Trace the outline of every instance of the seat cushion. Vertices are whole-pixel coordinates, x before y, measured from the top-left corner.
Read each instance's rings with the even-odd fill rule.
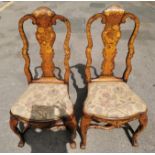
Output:
[[[13,106],[12,105],[11,112],[13,114],[29,120],[54,120],[67,115],[71,115],[73,112],[73,105],[70,100],[67,89],[67,85],[66,84],[62,84],[42,83],[33,83],[32,85],[31,83],[23,94]]]
[[[84,105],[84,112],[88,114],[93,115],[100,117],[113,118],[122,118],[134,115],[138,113],[145,112],[147,108],[143,100],[138,97],[129,87],[126,83],[122,82],[93,82],[88,85],[88,93],[87,98]]]

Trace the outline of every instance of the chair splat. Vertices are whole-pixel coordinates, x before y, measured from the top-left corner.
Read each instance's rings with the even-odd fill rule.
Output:
[[[112,76],[113,74],[113,70],[115,65],[114,63],[114,59],[116,55],[117,51],[117,47],[116,47],[119,40],[121,36],[120,26],[121,20],[124,14],[124,11],[125,10],[116,8],[116,9],[111,8],[104,11],[104,17],[102,21],[104,24],[105,22],[105,27],[101,35],[104,46],[103,53],[104,60],[102,64],[102,71],[101,75],[106,76]]]
[[[93,42],[91,34],[91,26],[93,22],[100,18],[102,23],[105,24],[104,30],[103,31],[101,35],[102,41],[104,45],[104,47],[102,51],[104,60],[102,63],[101,70],[101,77],[113,77],[113,71],[115,67],[115,62],[114,60],[117,53],[117,45],[121,37],[121,35],[120,24],[124,23],[128,17],[135,21],[135,27],[131,36],[128,43],[128,53],[126,59],[126,68],[122,78],[126,82],[130,73],[132,69],[131,62],[131,58],[133,57],[134,51],[134,41],[137,35],[139,27],[139,22],[138,18],[134,15],[130,13],[126,12],[119,6],[112,6],[108,8],[103,12],[90,17],[87,23],[86,29],[87,35],[88,45],[86,49],[86,55],[87,59],[86,70],[85,69],[86,74],[86,78],[89,83],[91,81],[91,77],[90,68],[92,61],[91,55],[91,51],[93,47]]]
[[[40,54],[42,59],[42,63],[41,65],[44,77],[53,77],[54,75],[54,65],[53,61],[54,53],[53,45],[56,37],[56,35],[51,25],[52,25],[52,21],[51,18],[56,14],[50,11],[46,10],[44,10],[39,8],[33,12],[33,14],[36,19],[36,24],[38,27],[37,26],[36,37],[37,38],[39,45],[40,43]]]
[[[24,22],[28,19],[32,19],[33,24],[37,25],[36,36],[36,38],[40,46],[40,53],[42,60],[41,66],[42,70],[42,77],[52,78],[55,77],[54,72],[55,67],[54,64],[53,60],[54,56],[54,51],[53,47],[56,37],[55,31],[54,30],[52,26],[55,25],[57,20],[59,20],[65,23],[67,30],[66,37],[64,43],[65,56],[64,61],[65,70],[64,81],[66,83],[68,83],[70,70],[69,69],[69,64],[70,52],[69,43],[71,32],[71,28],[69,20],[63,16],[55,14],[55,13],[48,8],[46,7],[41,7],[36,9],[33,13],[25,16],[20,19],[19,24],[19,30],[21,37],[23,41],[23,48],[22,50],[23,56],[25,60],[25,65],[24,70],[29,84],[33,80],[32,75],[30,69],[30,59],[28,53],[28,41],[24,32],[23,27]]]

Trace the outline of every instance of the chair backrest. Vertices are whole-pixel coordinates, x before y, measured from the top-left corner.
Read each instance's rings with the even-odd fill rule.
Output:
[[[19,21],[19,32],[23,42],[22,54],[25,60],[25,65],[24,69],[27,79],[28,83],[29,83],[33,82],[33,78],[30,69],[30,58],[28,52],[28,41],[26,37],[25,33],[23,29],[23,25],[26,20],[31,19],[33,24],[37,25],[36,38],[40,46],[40,53],[42,60],[41,66],[43,74],[42,73],[42,78],[47,79],[50,81],[49,79],[54,79],[56,80],[54,73],[54,71],[55,67],[53,62],[54,52],[53,46],[56,36],[52,26],[55,25],[57,20],[60,20],[65,23],[67,30],[67,31],[64,43],[64,48],[65,54],[64,63],[65,69],[64,82],[68,84],[69,79],[70,69],[69,65],[70,51],[69,44],[71,32],[71,26],[69,20],[63,16],[55,14],[55,13],[48,8],[46,7],[40,7],[35,10],[32,14],[28,14],[22,17]]]
[[[138,32],[140,23],[139,24],[139,20],[134,14],[126,12],[119,6],[112,6],[108,8],[104,11],[104,12],[96,14],[90,18],[89,19],[86,26],[86,31],[87,35],[88,45],[86,49],[86,55],[87,59],[86,68],[85,70],[87,82],[91,82],[91,74],[90,69],[92,61],[91,54],[93,43],[91,33],[91,26],[93,22],[100,18],[102,23],[106,25],[105,26],[101,36],[104,45],[103,54],[104,60],[101,67],[102,71],[100,78],[109,77],[114,77],[113,75],[114,65],[115,67],[114,59],[116,55],[117,51],[117,44],[121,36],[120,24],[125,22],[128,17],[133,20],[134,20],[135,26],[132,34],[129,40],[128,45],[128,53],[126,59],[126,68],[123,75],[121,79],[122,79],[127,82],[130,73],[132,69],[131,62],[131,58],[133,57],[134,51],[134,41]]]

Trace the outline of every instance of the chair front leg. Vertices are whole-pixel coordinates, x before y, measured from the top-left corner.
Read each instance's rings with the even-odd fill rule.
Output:
[[[148,120],[147,113],[143,113],[145,114],[140,115],[139,121],[139,125],[137,129],[133,135],[132,140],[132,145],[134,146],[138,146],[138,144],[137,140],[138,136],[143,130],[147,125]]]
[[[18,119],[11,115],[10,118],[10,120],[9,124],[10,122],[10,127],[14,133],[18,136],[20,140],[18,144],[18,147],[23,147],[25,143],[25,141],[23,135],[20,131],[17,126],[19,121],[18,120]]]
[[[80,126],[81,138],[81,142],[80,147],[81,149],[85,149],[86,147],[86,141],[87,131],[91,121],[91,118],[89,116],[85,115],[84,114],[81,120]]]
[[[74,115],[70,115],[72,116],[68,116],[64,121],[64,123],[66,127],[70,132],[71,133],[70,142],[70,147],[73,149],[77,148],[76,147],[76,143],[74,139],[76,138],[77,123],[76,119]]]

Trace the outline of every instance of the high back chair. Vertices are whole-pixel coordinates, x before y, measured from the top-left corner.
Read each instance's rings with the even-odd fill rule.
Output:
[[[28,14],[22,17],[19,22],[19,30],[23,43],[22,54],[25,60],[25,65],[24,69],[25,73],[29,86],[23,94],[11,108],[10,113],[10,126],[14,133],[20,138],[19,147],[23,147],[25,142],[24,137],[25,132],[31,127],[34,128],[39,128],[66,127],[71,132],[70,143],[72,148],[76,147],[74,139],[76,134],[76,129],[77,125],[72,104],[68,92],[68,85],[70,70],[69,62],[70,54],[69,42],[71,33],[71,26],[69,20],[63,16],[56,14],[47,7],[41,7],[37,9],[31,14]],[[41,66],[42,74],[41,78],[35,79],[32,76],[30,69],[30,60],[28,52],[28,41],[22,26],[26,20],[31,19],[33,23],[37,26],[36,37],[38,42],[40,46],[40,53],[42,60]],[[56,36],[52,26],[55,25],[57,20],[59,20],[65,23],[67,30],[66,37],[64,43],[64,49],[65,53],[64,62],[65,69],[64,80],[57,79],[54,73],[55,66],[53,62],[54,52],[53,46]],[[24,129],[22,132],[18,127],[19,122],[24,123]]]
[[[139,26],[139,20],[134,14],[126,12],[119,6],[111,6],[101,13],[96,14],[89,19],[86,26],[86,31],[87,35],[88,45],[86,49],[86,54],[87,60],[85,72],[88,85],[88,92],[87,97],[84,104],[83,112],[83,116],[81,120],[81,126],[80,124],[82,142],[81,140],[81,147],[83,150],[86,146],[86,139],[87,131],[89,127],[95,128],[106,129],[118,128],[128,124],[128,122],[138,119],[140,124],[137,129],[133,134],[132,139],[132,145],[135,146],[137,145],[137,137],[147,124],[147,108],[143,100],[138,97],[129,87],[126,83],[132,68],[131,63],[131,59],[134,54],[134,41],[138,32]],[[120,25],[125,22],[128,17],[134,21],[135,25],[133,32],[129,40],[128,45],[128,53],[126,59],[126,68],[124,73],[121,78],[114,76],[113,72],[115,64],[114,61],[117,51],[117,44],[121,36]],[[91,54],[93,43],[91,33],[91,25],[95,20],[100,19],[105,26],[101,36],[104,45],[103,54],[104,60],[101,67],[102,71],[100,77],[95,79],[91,79],[91,73],[90,69],[92,61]],[[95,124],[91,121],[96,122]]]

